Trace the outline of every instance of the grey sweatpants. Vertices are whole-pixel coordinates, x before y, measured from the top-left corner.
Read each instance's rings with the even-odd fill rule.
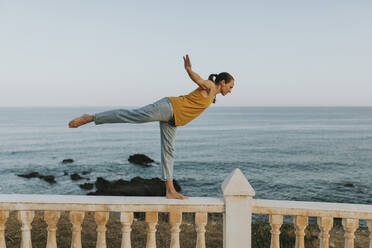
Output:
[[[148,122],[159,121],[161,141],[161,155],[162,175],[164,180],[173,180],[174,150],[174,142],[176,134],[176,127],[168,123],[173,117],[173,110],[172,105],[168,98],[164,97],[156,102],[137,109],[127,110],[129,109],[118,109],[94,114],[94,121],[96,125],[107,123],[144,123]]]

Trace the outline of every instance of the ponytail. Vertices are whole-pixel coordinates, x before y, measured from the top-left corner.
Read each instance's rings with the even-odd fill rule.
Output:
[[[213,77],[217,78],[218,74],[210,74],[208,78],[208,80],[210,80],[214,82],[215,83],[216,83],[214,78],[214,80],[213,81]]]

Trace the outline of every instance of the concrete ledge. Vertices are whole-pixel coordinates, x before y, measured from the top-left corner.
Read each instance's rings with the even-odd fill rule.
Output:
[[[312,202],[298,201],[265,200],[264,200],[254,199],[252,201],[252,214],[268,214],[285,215],[292,216],[296,215],[307,216],[326,216],[340,218],[349,218],[368,219],[372,219],[372,205],[357,204],[337,203]]]
[[[219,198],[197,197],[190,197],[189,199],[185,200],[166,199],[165,197],[138,197],[116,196],[91,196],[69,195],[51,195],[29,194],[0,194],[0,210],[55,210],[78,211],[106,211],[119,212],[123,211],[144,212],[152,211],[163,212],[168,212],[180,209],[184,212],[213,212],[220,213],[224,212],[224,200]]]

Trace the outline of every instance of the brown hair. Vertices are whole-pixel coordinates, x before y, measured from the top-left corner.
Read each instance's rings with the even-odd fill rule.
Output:
[[[228,84],[231,80],[235,80],[234,79],[229,73],[225,72],[222,72],[218,74],[210,74],[208,78],[208,80],[214,81],[213,82],[217,85],[219,85],[222,80],[226,81],[225,82],[225,84]],[[213,101],[214,104],[216,101],[216,95]],[[214,80],[212,79],[215,78]]]

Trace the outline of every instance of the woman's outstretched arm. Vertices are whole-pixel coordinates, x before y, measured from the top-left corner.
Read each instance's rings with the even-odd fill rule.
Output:
[[[213,86],[213,82],[209,80],[205,80],[201,78],[198,74],[191,70],[191,62],[188,55],[185,56],[183,56],[184,62],[184,67],[192,81],[193,81],[200,87],[209,91],[212,87]]]

